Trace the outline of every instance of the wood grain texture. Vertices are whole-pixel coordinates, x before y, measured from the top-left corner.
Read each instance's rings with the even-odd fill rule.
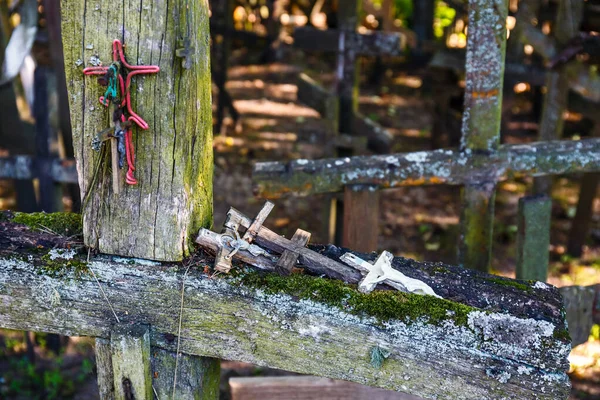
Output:
[[[529,196],[520,198],[518,205],[518,217],[516,279],[534,280],[546,282],[548,274],[552,200],[546,195],[539,196]]]
[[[343,237],[342,246],[361,252],[369,252],[378,250],[379,224],[379,192],[377,186],[369,185],[346,185],[344,193],[344,208]]]
[[[100,399],[105,400],[115,400],[114,379],[112,364],[111,347],[110,340],[102,338],[95,338],[95,355],[96,367],[97,381]]]
[[[130,324],[117,325],[111,332],[110,346],[111,352],[114,388],[116,400],[144,399],[152,399],[154,395],[153,396],[150,360],[150,335],[148,326],[134,324]]]
[[[292,376],[288,377],[233,377],[229,379],[232,400],[276,400],[283,399],[306,400],[419,400],[421,397],[359,385],[354,383],[310,376]]]
[[[111,0],[102,2],[83,0],[62,2],[62,21],[63,43],[76,158],[82,197],[91,190],[91,198],[84,212],[85,243],[106,253],[160,260],[181,260],[189,251],[189,236],[201,226],[210,226],[212,219],[212,129],[208,5],[206,0],[140,1],[136,2]],[[150,125],[148,130],[134,129],[137,186],[124,186],[118,196],[112,192],[109,168],[101,167],[96,184],[92,185],[93,170],[100,155],[91,149],[91,139],[97,132],[110,126],[108,111],[97,102],[105,89],[97,84],[95,77],[85,77],[81,70],[90,64],[91,56],[98,56],[105,65],[111,62],[113,39],[119,39],[125,44],[125,55],[131,64],[159,65],[159,74],[133,77],[131,91],[132,108]],[[187,22],[195,29],[189,29],[191,45],[194,49],[191,69],[184,69],[175,51],[179,46],[178,40],[185,36]]]
[[[542,313],[555,306],[555,288],[533,289],[526,296],[516,289],[508,305],[504,296],[503,311],[473,311],[466,326],[455,325],[450,314],[447,321],[438,325],[416,320],[392,320],[382,324],[372,317],[351,315],[339,308],[304,300],[283,294],[269,295],[263,291],[233,285],[222,279],[211,279],[194,269],[188,274],[181,340],[181,353],[240,361],[298,372],[345,380],[438,399],[507,398],[566,398],[568,393],[567,361],[570,345],[552,336],[561,323],[560,316],[550,320],[524,317],[506,310],[510,305],[533,300],[541,309],[516,311]],[[78,278],[70,274],[57,278],[38,274],[37,260],[25,261],[0,258],[0,327],[106,338],[110,336],[113,317],[93,278],[86,276]],[[144,265],[125,259],[103,258],[94,259],[91,264],[115,310],[124,324],[143,321],[151,326],[150,345],[172,351],[176,348],[180,283],[183,276],[183,270],[172,265]],[[375,345],[388,349],[392,352],[380,370],[370,364],[370,351]],[[478,298],[489,299],[505,286],[487,283],[488,292],[478,291]],[[455,284],[446,278],[445,287],[431,285],[437,293],[452,291]],[[48,297],[55,290],[60,294],[60,302],[49,303]],[[478,289],[472,280],[456,284]]]
[[[416,311],[382,320],[365,310],[359,313],[344,302],[322,303],[270,285],[249,286],[236,279],[211,278],[201,271],[213,261],[200,256],[186,277],[181,337],[181,353],[247,362],[297,372],[350,381],[439,399],[506,398],[566,398],[568,393],[567,358],[570,348],[560,296],[556,288],[537,282],[517,281],[438,263],[422,263],[398,257],[393,260],[393,267],[410,277],[424,281],[446,300],[407,294],[407,300],[422,299],[435,305],[431,315]],[[15,224],[0,221],[0,326],[5,328],[105,338],[110,338],[114,317],[94,278],[89,274],[78,275],[62,264],[83,262],[86,258],[65,250],[54,250],[53,268],[48,270],[48,254],[35,247],[40,241],[25,240],[9,229]],[[181,289],[186,269],[181,265],[104,256],[91,259],[88,267],[93,269],[122,324],[142,323],[150,325],[150,345],[174,352],[177,346]],[[380,370],[371,366],[370,353],[375,345],[392,352]],[[336,263],[347,250],[332,246],[310,246],[323,256]],[[379,291],[382,307],[393,294]],[[54,243],[50,234],[40,232],[39,237]],[[317,285],[325,284],[324,278],[311,278]],[[363,259],[371,260],[374,255],[358,254]],[[463,312],[457,303],[468,308]]]

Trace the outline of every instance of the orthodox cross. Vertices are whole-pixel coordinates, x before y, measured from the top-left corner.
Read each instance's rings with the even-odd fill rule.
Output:
[[[120,193],[119,176],[118,169],[122,168],[126,157],[128,168],[126,175],[126,183],[130,185],[138,184],[134,176],[135,166],[135,157],[132,139],[132,125],[135,124],[143,130],[148,129],[148,124],[131,108],[130,92],[131,80],[134,75],[159,73],[159,66],[131,65],[126,60],[122,43],[118,40],[113,40],[113,62],[108,66],[88,67],[83,70],[84,75],[100,75],[98,81],[107,88],[103,96],[99,97],[99,102],[106,107],[113,103],[113,114],[112,119],[114,126],[107,129],[97,134],[92,144],[95,150],[99,150],[102,142],[110,140],[111,144],[111,158],[113,174],[113,192]],[[120,90],[121,99],[116,91]]]

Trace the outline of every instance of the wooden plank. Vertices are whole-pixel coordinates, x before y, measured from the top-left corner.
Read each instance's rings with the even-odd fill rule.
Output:
[[[389,33],[378,31],[372,31],[366,34],[361,34],[351,31],[344,32],[346,46],[358,55],[373,56],[400,56],[405,46],[405,39],[402,34],[395,32]],[[342,32],[334,30],[321,30],[310,27],[299,27],[294,30],[294,46],[305,50],[327,52],[335,52],[339,50],[339,43]]]
[[[295,252],[288,250],[284,250],[276,265],[276,272],[283,275],[289,275],[292,271],[293,267],[295,266],[299,256],[299,254]],[[306,246],[310,240],[311,234],[308,232],[298,228],[291,239],[292,243],[298,246]]]
[[[600,304],[597,303],[600,297],[600,285],[593,285],[589,286],[573,286],[558,288],[562,295],[571,339],[573,347],[586,342],[589,338],[592,326],[600,322],[596,313],[600,310]]]
[[[231,391],[231,400],[276,400],[283,399],[306,400],[343,400],[420,400],[420,397],[365,386],[354,383],[310,376],[288,376],[284,377],[233,377],[228,380]]]
[[[379,226],[379,192],[377,186],[369,185],[347,185],[344,191],[344,208],[343,239],[342,244],[344,247],[351,248],[364,253],[375,251],[378,249]]]
[[[516,272],[516,279],[535,280],[543,282],[547,281],[549,259],[550,229],[552,202],[548,196],[543,195],[539,196],[531,196],[519,198],[518,219],[517,253]]]
[[[112,363],[115,394],[115,400],[146,399],[152,399],[154,396],[152,388],[150,357],[150,334],[148,326],[140,325],[118,325],[111,333],[110,343]]]
[[[566,398],[569,392],[567,375],[569,344],[560,296],[555,288],[496,277],[438,263],[421,263],[396,257],[392,265],[407,275],[424,281],[446,300],[386,291],[376,293],[382,305],[391,303],[390,314],[380,314],[381,307],[361,307],[366,298],[350,286],[332,299],[325,287],[340,287],[322,278],[303,276],[299,291],[286,286],[289,279],[270,275],[269,280],[263,280],[257,275],[240,275],[236,278],[209,277],[199,268],[190,269],[186,279],[184,318],[181,330],[180,353],[223,358],[292,371],[357,382],[362,384],[442,399],[471,398]],[[151,345],[174,352],[177,344],[179,314],[173,310],[179,308],[184,268],[177,264],[163,264],[112,257],[94,257],[87,266],[93,269],[105,291],[106,297],[99,291],[97,282],[88,274],[77,274],[65,265],[60,275],[45,273],[43,255],[33,245],[29,251],[23,237],[15,237],[7,223],[1,223],[0,241],[11,246],[21,243],[21,260],[5,247],[0,251],[0,326],[5,328],[108,338],[114,318],[107,298],[124,325],[143,320],[152,327],[149,333]],[[370,353],[376,345],[391,352],[380,369],[371,366]],[[86,258],[64,253],[53,262],[75,265]],[[327,257],[339,257],[345,251],[334,246],[315,248]],[[284,280],[269,284],[274,278]]]
[[[213,168],[209,17],[208,2],[180,0],[154,3],[143,6],[111,0],[103,2],[101,9],[96,11],[97,2],[90,0],[76,0],[61,3],[63,44],[75,148],[82,199],[89,191],[90,197],[84,213],[84,244],[103,252],[159,260],[180,260],[191,252],[187,238],[201,226],[209,226],[212,221],[212,176]],[[88,66],[91,55],[97,55],[106,66],[111,63],[114,38],[123,38],[125,47],[125,55],[132,64],[158,65],[161,69],[158,74],[133,76],[130,93],[133,109],[150,125],[148,130],[134,128],[137,184],[124,187],[119,195],[113,194],[108,168],[100,168],[95,177],[99,154],[91,149],[92,136],[109,126],[108,110],[98,102],[105,89],[92,78],[83,74],[82,68]],[[174,63],[177,41],[188,34],[193,53],[191,69],[183,68],[180,61]],[[186,31],[186,25],[195,28]],[[126,168],[119,172],[125,176]]]
[[[600,139],[595,138],[576,141],[563,141],[541,142],[524,145],[502,145],[494,154],[462,153],[456,150],[439,150],[387,155],[362,156],[313,160],[300,159],[289,162],[259,162],[253,168],[254,193],[267,198],[276,198],[287,193],[305,194],[341,192],[344,186],[354,184],[377,184],[383,188],[405,186],[438,184],[459,185],[488,179],[499,180],[510,174],[524,174],[532,176],[600,171]]]
[[[101,338],[95,338],[95,356],[96,366],[97,382],[99,390],[99,395],[101,400],[114,400],[115,398],[114,381],[111,352],[111,344],[110,340]]]

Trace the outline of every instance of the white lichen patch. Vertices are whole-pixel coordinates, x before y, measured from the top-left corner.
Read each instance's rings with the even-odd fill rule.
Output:
[[[420,151],[422,152],[415,152],[406,154],[404,157],[407,161],[414,162],[427,162],[429,153],[424,151]]]
[[[49,259],[52,260],[61,259],[66,260],[71,260],[76,254],[77,253],[73,250],[69,249],[53,249],[48,252]]]
[[[546,290],[550,289],[550,286],[545,283],[541,282],[542,281],[537,281],[533,286],[533,288],[537,289],[541,289]]]

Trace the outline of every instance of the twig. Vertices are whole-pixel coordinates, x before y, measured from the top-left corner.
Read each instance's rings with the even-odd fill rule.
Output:
[[[183,277],[182,283],[181,296],[180,311],[178,331],[177,337],[176,358],[174,374],[173,388],[172,393],[172,400],[176,399],[174,398],[175,393],[177,380],[177,373],[179,357],[181,328],[182,326],[182,320],[184,300],[184,295],[185,281],[189,270],[191,266],[191,263],[188,265]]]
[[[152,387],[152,388],[155,396],[157,400],[160,400],[160,398],[153,384]]]
[[[120,321],[117,315],[114,310],[112,305],[109,300],[93,270],[89,264],[90,258],[90,254],[91,248],[88,248],[87,262],[87,266],[92,274],[97,283],[99,288],[101,291],[115,318],[118,324]]]

